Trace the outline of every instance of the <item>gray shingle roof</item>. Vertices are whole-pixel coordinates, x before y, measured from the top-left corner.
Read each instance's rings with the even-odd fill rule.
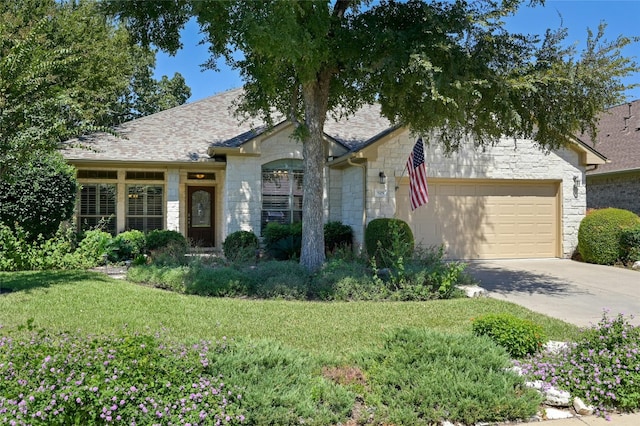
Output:
[[[122,138],[104,133],[91,135],[69,142],[82,144],[85,148],[65,148],[62,154],[69,160],[135,161],[146,162],[194,162],[208,159],[207,151],[209,147],[238,147],[266,130],[264,123],[253,120],[244,121],[234,115],[234,104],[242,94],[242,89],[235,89],[122,124],[115,129]],[[337,121],[328,116],[325,126],[325,133],[352,151],[362,148],[391,127],[391,123],[380,116],[380,108],[376,105],[367,105],[348,118]]]
[[[601,165],[594,171],[588,173],[593,175],[628,170],[640,169],[640,99],[610,108],[601,115],[598,126],[599,132],[595,142],[587,135],[582,135],[581,139],[601,153],[610,160],[610,163]]]

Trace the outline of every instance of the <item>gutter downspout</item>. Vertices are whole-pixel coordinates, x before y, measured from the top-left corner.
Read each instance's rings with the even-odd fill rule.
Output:
[[[361,226],[362,232],[361,251],[364,246],[364,238],[367,215],[366,204],[367,178],[366,180],[367,175],[366,164],[358,164],[353,162],[351,157],[347,159],[347,163],[352,166],[358,167],[362,169],[363,186],[362,193],[362,200],[363,204],[362,219]]]

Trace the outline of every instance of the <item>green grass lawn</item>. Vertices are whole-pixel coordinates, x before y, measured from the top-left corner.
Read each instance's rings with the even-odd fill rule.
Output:
[[[36,272],[0,273],[0,333],[14,333],[32,319],[33,327],[54,331],[80,331],[86,334],[109,334],[123,330],[153,333],[164,329],[167,336],[183,342],[190,342],[202,339],[213,340],[226,336],[230,338],[247,337],[275,340],[286,346],[330,357],[348,356],[361,350],[381,344],[385,332],[404,327],[416,327],[457,334],[471,332],[471,319],[487,313],[506,312],[535,321],[543,327],[550,339],[559,340],[571,339],[577,335],[577,327],[530,311],[516,305],[488,298],[441,300],[422,302],[311,302],[214,298],[183,295],[112,279],[99,272]]]

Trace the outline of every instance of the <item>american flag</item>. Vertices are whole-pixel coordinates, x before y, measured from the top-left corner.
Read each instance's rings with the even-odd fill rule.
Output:
[[[408,170],[410,181],[410,193],[411,209],[413,210],[428,202],[428,192],[426,170],[424,158],[424,151],[423,142],[420,137],[416,142],[414,147],[407,161],[406,166]]]

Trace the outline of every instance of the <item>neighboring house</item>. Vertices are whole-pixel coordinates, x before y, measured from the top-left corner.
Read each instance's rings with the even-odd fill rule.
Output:
[[[342,222],[353,227],[356,245],[361,246],[366,224],[376,217],[397,217],[407,221],[412,227],[417,242],[425,246],[444,245],[449,258],[492,258],[569,257],[577,246],[577,230],[586,208],[584,180],[585,167],[604,164],[605,158],[577,140],[568,148],[550,152],[541,151],[531,141],[506,139],[484,150],[474,148],[472,143],[464,145],[459,152],[446,157],[436,143],[426,146],[425,157],[429,179],[429,203],[411,212],[408,199],[409,187],[405,164],[416,140],[406,129],[392,125],[380,115],[379,106],[366,106],[349,118],[337,122],[329,118],[326,123],[325,220]],[[284,121],[268,131],[260,123],[238,120],[230,109],[243,91],[236,89],[123,124],[117,130],[123,137],[99,133],[79,141],[85,147],[65,149],[64,155],[78,170],[78,179],[82,185],[77,212],[78,223],[84,227],[94,226],[105,218],[110,231],[165,229],[177,230],[200,245],[219,248],[227,235],[238,230],[250,230],[259,235],[269,221],[288,222],[301,220],[303,187],[302,144],[291,139],[293,125]]]
[[[595,144],[588,136],[582,138],[608,158],[608,163],[587,170],[587,208],[599,208],[614,207],[633,211],[640,215],[640,100],[635,100],[609,109],[601,115],[598,126],[599,133]]]

